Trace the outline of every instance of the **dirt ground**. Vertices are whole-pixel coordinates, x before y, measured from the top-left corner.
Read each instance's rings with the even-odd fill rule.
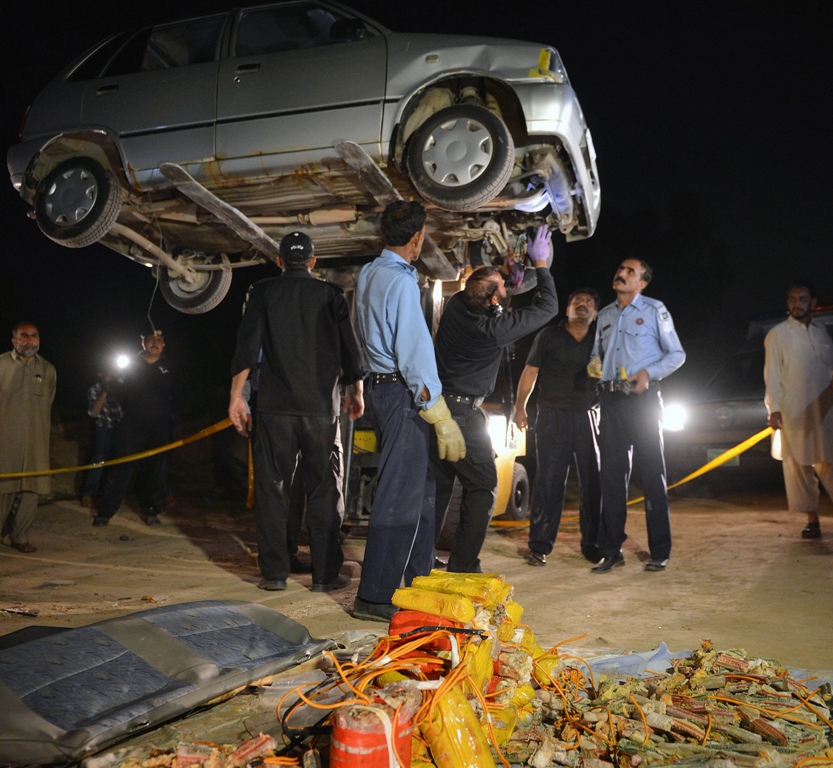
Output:
[[[703,497],[677,496],[672,499],[673,555],[666,573],[646,573],[641,566],[648,557],[643,511],[633,507],[628,524],[629,538],[624,547],[626,566],[604,575],[590,574],[589,565],[580,555],[576,510],[568,511],[553,554],[545,568],[530,568],[524,560],[526,529],[491,529],[482,554],[484,569],[500,573],[515,587],[515,597],[526,609],[524,617],[544,646],[587,634],[572,647],[646,651],[663,641],[674,651],[695,648],[701,638],[711,638],[719,648],[741,647],[751,654],[778,659],[782,664],[812,670],[833,670],[833,506],[826,497],[821,504],[823,539],[808,541],[799,538],[804,516],[788,514],[780,489],[735,491],[728,489]],[[41,505],[31,539],[39,551],[25,556],[7,547],[0,548],[0,636],[30,625],[78,626],[164,604],[210,599],[247,600],[267,605],[305,625],[313,636],[324,637],[349,629],[382,627],[349,616],[358,581],[342,592],[323,594],[310,592],[311,576],[293,576],[285,593],[258,591],[252,514],[239,505],[206,498],[203,503],[181,502],[162,516],[163,525],[148,528],[126,504],[107,528],[92,528],[90,511],[67,499]],[[345,546],[349,567],[358,578],[365,539],[350,537]]]

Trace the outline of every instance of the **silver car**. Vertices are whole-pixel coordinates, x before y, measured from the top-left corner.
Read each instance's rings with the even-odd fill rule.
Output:
[[[492,38],[396,33],[337,3],[301,1],[251,7],[157,26],[107,38],[67,68],[44,89],[29,109],[19,143],[8,151],[8,167],[13,185],[31,206],[40,229],[55,242],[75,248],[98,242],[156,271],[167,302],[186,313],[204,312],[219,304],[228,289],[233,268],[262,262],[273,255],[275,239],[298,228],[313,237],[320,268],[349,285],[352,270],[380,250],[378,218],[384,204],[399,197],[423,199],[429,212],[428,239],[420,270],[431,279],[454,280],[467,265],[523,260],[527,227],[547,221],[571,240],[592,236],[600,213],[600,188],[591,133],[556,49],[545,45]]]

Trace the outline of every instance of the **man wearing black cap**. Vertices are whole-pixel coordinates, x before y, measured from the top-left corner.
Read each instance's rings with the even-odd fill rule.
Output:
[[[121,457],[155,448],[171,442],[173,416],[179,411],[180,387],[178,377],[169,360],[164,354],[165,340],[161,330],[153,329],[142,336],[143,350],[137,361],[126,369],[116,391],[125,413],[115,436],[113,457]],[[168,454],[157,454],[139,461],[138,466],[142,478],[135,486],[146,525],[161,524],[159,516],[167,493]],[[105,474],[100,504],[93,522],[94,527],[106,526],[119,508],[138,462],[130,462],[111,466]]]
[[[232,383],[229,414],[238,432],[247,437],[251,424],[242,391],[251,371],[257,368],[261,348],[260,377],[256,409],[258,422],[253,449],[255,476],[255,512],[262,590],[285,590],[290,564],[286,541],[291,487],[296,468],[300,471],[307,497],[306,523],[309,533],[314,591],[324,592],[349,586],[350,578],[339,573],[344,558],[338,535],[343,516],[341,443],[339,433],[340,382],[348,386],[345,409],[353,420],[363,414],[363,358],[350,321],[347,304],[339,288],[311,275],[315,262],[312,240],[302,232],[293,232],[281,239],[278,265],[284,270],[279,277],[262,280],[251,286],[238,332],[236,352],[232,364]]]

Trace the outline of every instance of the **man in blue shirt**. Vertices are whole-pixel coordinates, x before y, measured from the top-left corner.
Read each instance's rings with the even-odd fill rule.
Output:
[[[357,283],[356,304],[359,330],[370,372],[367,408],[377,434],[379,457],[378,480],[372,506],[363,569],[353,613],[354,617],[387,622],[397,610],[390,602],[404,575],[406,587],[418,575],[426,575],[432,567],[434,555],[434,507],[435,485],[429,462],[429,424],[434,424],[440,457],[455,461],[465,456],[465,441],[442,396],[432,341],[421,306],[416,270],[412,263],[419,257],[425,235],[425,210],[419,202],[398,201],[386,207],[381,219],[381,230],[386,247],[378,258],[363,267]]]
[[[641,295],[652,278],[652,270],[646,262],[638,259],[626,259],[619,266],[612,284],[618,299],[599,312],[592,365],[598,369],[597,357],[601,357],[601,414],[599,444],[601,461],[602,513],[598,544],[603,559],[590,570],[596,573],[605,573],[625,563],[620,547],[626,539],[627,495],[634,451],[638,456],[641,467],[650,555],[645,571],[665,570],[671,550],[671,533],[661,424],[662,410],[659,381],[677,370],[685,362],[685,355],[668,311],[662,302]]]

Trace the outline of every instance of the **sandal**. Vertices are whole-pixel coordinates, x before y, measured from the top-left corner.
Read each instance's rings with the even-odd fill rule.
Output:
[[[821,538],[820,522],[815,521],[809,523],[801,532],[801,537],[804,539],[816,539]]]

